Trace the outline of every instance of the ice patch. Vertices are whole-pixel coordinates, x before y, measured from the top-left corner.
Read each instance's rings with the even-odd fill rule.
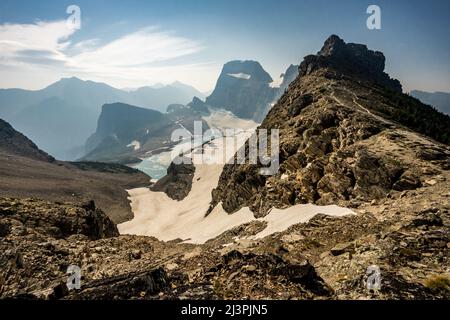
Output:
[[[227,74],[227,75],[235,78],[249,80],[251,77],[251,75],[243,73],[237,73],[233,74]]]

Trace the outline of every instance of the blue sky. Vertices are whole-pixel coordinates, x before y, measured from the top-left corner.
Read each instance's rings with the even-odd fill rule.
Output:
[[[305,55],[317,52],[329,34],[337,34],[348,42],[366,43],[371,49],[383,51],[387,59],[387,71],[402,82],[406,90],[450,91],[450,1],[427,1],[407,0],[385,1],[343,0],[339,1],[325,0],[286,1],[246,0],[137,1],[90,0],[86,1],[35,1],[1,0],[0,8],[0,87],[41,88],[63,77],[73,76],[107,83],[117,87],[135,87],[157,83],[170,83],[177,80],[190,84],[203,91],[212,90],[224,62],[236,59],[258,60],[275,80],[291,63],[298,64]],[[368,30],[366,26],[367,8],[371,4],[380,5],[382,15],[382,30]],[[81,10],[81,30],[70,30],[65,25],[67,5],[77,4]]]

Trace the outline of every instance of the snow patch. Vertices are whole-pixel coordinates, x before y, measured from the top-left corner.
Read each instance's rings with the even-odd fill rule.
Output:
[[[180,238],[186,242],[201,244],[220,235],[224,232],[240,225],[255,221],[263,221],[267,223],[266,228],[249,239],[256,239],[265,237],[274,233],[283,231],[295,224],[307,221],[319,213],[335,216],[354,214],[352,210],[333,205],[329,206],[319,206],[311,204],[300,204],[284,209],[273,208],[265,218],[256,219],[249,208],[245,207],[233,214],[227,214],[220,203],[216,206],[209,215],[204,217],[212,201],[211,190],[216,187],[223,169],[223,164],[196,164],[192,187],[191,191],[185,199],[178,201],[172,199],[162,192],[154,192],[146,188],[140,188],[128,190],[131,206],[134,216],[133,220],[117,225],[121,234],[130,234],[152,236],[164,241]],[[204,148],[204,152],[225,148],[226,143],[224,137],[213,140],[211,149],[207,144]],[[237,141],[246,142],[239,135],[249,135],[251,132],[237,132]],[[217,122],[213,115],[207,118],[212,124]],[[226,123],[222,120],[222,125],[230,125],[233,123]],[[246,123],[250,128],[254,123]],[[211,157],[215,156],[214,151]],[[222,151],[216,154],[221,155]]]
[[[134,149],[134,151],[136,151],[140,149],[141,147],[141,145],[139,141],[136,140],[132,141],[129,145],[128,143],[127,147],[133,147]]]
[[[227,74],[227,75],[235,78],[249,80],[251,77],[251,75],[243,73],[237,73],[233,74]]]
[[[281,85],[284,79],[284,77],[279,77],[279,78],[268,84],[272,88],[280,88]]]
[[[224,129],[231,128],[239,129],[244,130],[254,130],[259,124],[251,120],[246,120],[236,117],[232,112],[225,110],[220,109],[218,110],[210,110],[211,112],[209,116],[201,117],[207,123],[210,128],[216,128],[223,131]]]

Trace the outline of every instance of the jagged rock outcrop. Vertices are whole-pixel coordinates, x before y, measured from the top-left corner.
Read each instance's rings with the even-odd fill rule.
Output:
[[[172,199],[180,201],[184,199],[189,193],[192,187],[192,183],[195,171],[195,166],[192,164],[187,164],[183,163],[179,164],[172,162],[169,166],[167,170],[167,175],[158,180],[151,188],[152,191],[160,192],[164,192]]]
[[[128,149],[127,145],[135,140],[139,142],[139,138],[147,135],[148,130],[157,131],[163,129],[169,124],[163,113],[153,110],[133,106],[121,103],[116,103],[112,104],[104,104],[99,118],[96,132],[87,140],[86,145],[87,155],[82,159],[87,160],[102,160],[101,158],[107,158],[108,154],[125,153]],[[106,156],[101,154],[106,152]],[[108,143],[105,141],[111,141]]]
[[[420,187],[433,175],[449,169],[450,150],[449,145],[450,118],[402,93],[399,81],[390,79],[384,71],[384,57],[382,53],[369,50],[363,45],[347,44],[336,36],[331,36],[316,56],[307,56],[300,66],[300,74],[268,114],[260,128],[280,130],[279,172],[272,176],[264,176],[259,173],[260,165],[225,165],[217,187],[212,194],[213,198],[212,207],[221,202],[224,209],[230,214],[248,205],[256,216],[264,216],[273,207],[283,208],[301,203],[338,204],[346,206],[382,198],[396,191],[412,190]],[[431,130],[430,123],[440,131]],[[434,161],[426,160],[429,155]]]
[[[341,73],[339,76],[345,76],[368,80],[369,81],[378,84],[395,91],[402,92],[402,87],[399,81],[391,78],[384,72],[385,64],[385,58],[382,52],[369,50],[366,45],[351,43],[347,44],[336,35],[331,35],[325,42],[321,50],[315,55],[306,56],[300,66],[300,75],[304,76],[310,74],[316,70],[322,68],[330,68]]]
[[[36,143],[41,148],[59,160],[74,160],[84,155],[82,146],[91,133],[95,131],[98,118],[103,104],[120,102],[165,112],[167,104],[176,103],[186,104],[195,96],[204,97],[199,91],[192,87],[179,82],[170,84],[151,87],[143,87],[131,90],[120,90],[103,83],[82,80],[75,77],[62,79],[41,90],[0,89],[0,117],[6,120]]]

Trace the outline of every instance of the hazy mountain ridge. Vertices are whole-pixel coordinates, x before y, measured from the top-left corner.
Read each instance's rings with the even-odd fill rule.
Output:
[[[414,90],[409,94],[424,103],[430,105],[434,107],[441,112],[450,116],[450,93],[444,92],[427,92],[418,90]]]
[[[42,148],[54,156],[61,159],[72,159],[82,155],[74,149],[80,148],[95,130],[102,104],[119,102],[128,103],[151,109],[165,111],[168,104],[175,103],[188,103],[195,96],[203,97],[201,93],[192,87],[177,82],[173,84],[156,88],[144,87],[131,91],[125,91],[114,88],[106,84],[74,78],[65,78],[41,90],[31,91],[16,89],[0,89],[0,117],[4,118],[35,141]]]

